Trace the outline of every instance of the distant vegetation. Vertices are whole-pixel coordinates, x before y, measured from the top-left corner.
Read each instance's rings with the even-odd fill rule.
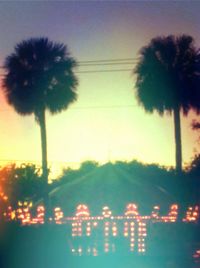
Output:
[[[16,206],[18,201],[36,201],[43,198],[44,190],[52,191],[56,187],[64,185],[67,183],[89,174],[93,171],[101,167],[96,161],[87,161],[82,163],[79,169],[64,168],[60,177],[56,179],[50,184],[47,186],[41,174],[41,170],[32,164],[25,165],[25,164],[18,167],[14,164],[0,168],[0,187],[1,191],[7,198],[0,197],[0,204]],[[119,167],[129,174],[132,174],[139,182],[140,178],[152,185],[158,185],[173,195],[179,196],[180,201],[182,197],[193,203],[193,202],[200,201],[200,155],[197,154],[181,175],[177,175],[175,169],[171,168],[167,168],[154,164],[144,164],[135,160],[128,162],[119,161],[112,163],[113,167]]]

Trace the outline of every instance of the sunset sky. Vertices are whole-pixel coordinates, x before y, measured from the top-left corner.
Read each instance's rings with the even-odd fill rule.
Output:
[[[193,36],[196,41],[196,46],[200,48],[200,35],[199,31],[200,19],[199,15],[200,1],[70,1],[0,1],[0,65],[3,65],[5,57],[12,53],[15,45],[25,38],[47,36],[50,40],[66,43],[72,55],[79,61],[119,59],[129,58],[136,59],[141,47],[149,43],[150,39],[158,35],[180,34],[184,33]],[[129,65],[79,67],[76,72],[79,79],[78,94],[78,101],[71,105],[69,109],[62,113],[54,116],[47,115],[48,156],[50,165],[76,164],[86,160],[95,160],[103,163],[110,160],[130,160],[135,159],[147,163],[158,163],[162,165],[175,165],[173,117],[166,115],[162,118],[157,114],[146,114],[142,107],[138,106],[134,90],[135,79],[131,71],[135,65],[135,60]],[[39,126],[35,123],[34,116],[22,117],[15,113],[14,109],[7,105],[2,91],[0,91],[0,164],[5,164],[6,160],[31,161],[40,162],[41,156]],[[194,148],[199,149],[197,142],[198,135],[191,130],[191,123],[195,116],[191,112],[187,118],[182,118],[182,133],[183,159],[184,163],[189,162],[194,154]],[[98,70],[109,70],[111,69],[130,69],[129,71],[109,72],[81,73],[81,71]],[[4,74],[2,68],[0,73]]]

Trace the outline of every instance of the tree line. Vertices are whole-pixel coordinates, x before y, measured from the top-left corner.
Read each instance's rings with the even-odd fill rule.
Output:
[[[46,190],[49,194],[51,202],[51,207],[63,206],[63,199],[61,198],[56,199],[54,195],[55,188],[59,194],[59,191],[73,182],[78,193],[86,184],[89,187],[98,188],[99,177],[91,174],[99,174],[100,170],[105,167],[105,165],[101,166],[97,162],[91,161],[84,161],[78,169],[74,169],[67,167],[63,169],[62,173],[58,178],[53,180],[51,184],[46,184],[42,176],[41,168],[33,164],[21,164],[19,167],[14,164],[5,166],[0,168],[0,214],[10,206],[14,209],[18,207],[19,203],[26,204],[36,204],[39,200],[42,201]],[[129,162],[118,161],[114,163],[107,163],[106,165],[111,167],[111,170],[122,170],[126,175],[130,177],[130,181],[127,182],[121,179],[125,191],[130,189],[130,184],[139,181],[142,188],[149,188],[149,193],[145,197],[141,195],[141,198],[145,199],[150,194],[156,195],[156,202],[163,206],[165,205],[163,195],[168,197],[168,202],[176,202],[183,206],[190,204],[194,204],[200,202],[200,182],[199,178],[200,170],[200,156],[194,158],[194,159],[180,175],[172,168],[168,169],[164,167],[153,164],[146,164],[133,160]],[[79,179],[84,178],[88,176],[94,177],[90,180]],[[158,189],[164,189],[164,192],[160,191],[159,197],[156,193]],[[118,180],[116,180],[115,191],[118,186]],[[105,180],[102,179],[102,184],[105,184]],[[112,195],[112,194],[108,187],[109,194]],[[111,200],[116,200],[114,196]],[[155,188],[155,192],[151,191]],[[110,182],[108,179],[108,185]]]

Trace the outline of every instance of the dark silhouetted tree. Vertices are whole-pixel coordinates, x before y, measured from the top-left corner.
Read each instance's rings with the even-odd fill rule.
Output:
[[[52,185],[56,186],[59,185],[64,184],[68,182],[72,181],[79,177],[81,177],[93,171],[99,166],[98,162],[89,160],[85,161],[84,161],[78,169],[73,169],[69,167],[65,168],[62,170],[62,174],[57,179],[52,182]]]
[[[189,166],[188,167],[188,171],[192,174],[198,175],[199,177],[200,173],[200,154],[196,154],[196,156],[195,154]]]
[[[139,103],[143,106],[146,111],[151,113],[156,111],[162,116],[164,112],[173,113],[175,130],[176,158],[176,171],[182,171],[182,156],[180,111],[186,116],[191,108],[199,112],[199,83],[198,79],[199,65],[197,64],[198,58],[198,51],[195,47],[193,38],[187,35],[173,36],[171,35],[166,37],[157,37],[152,39],[149,44],[141,49],[139,61],[134,71],[137,76],[136,85],[136,92]]]
[[[17,166],[14,164],[8,165],[0,168],[0,187],[2,191],[7,197],[9,199],[5,200],[9,204],[16,208],[19,201],[31,201],[29,202],[37,201],[38,199],[43,197],[44,192],[47,185],[41,176],[39,168],[32,164],[22,164],[21,166]]]
[[[4,80],[4,90],[8,103],[12,105],[15,108],[16,112],[23,116],[26,115],[34,114],[36,121],[39,125],[41,130],[42,162],[43,178],[48,182],[47,149],[45,111],[48,110],[51,114],[55,114],[67,109],[70,103],[74,102],[77,98],[76,90],[78,83],[77,79],[74,73],[74,69],[76,66],[76,61],[70,55],[66,46],[61,43],[55,43],[48,40],[48,38],[33,38],[28,40],[23,41],[16,46],[14,52],[6,58],[5,63],[6,76]]]

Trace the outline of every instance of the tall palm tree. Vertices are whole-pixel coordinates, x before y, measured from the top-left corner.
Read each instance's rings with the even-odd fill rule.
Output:
[[[148,112],[152,113],[156,111],[161,115],[163,115],[165,111],[169,113],[173,113],[175,130],[176,160],[176,167],[177,171],[182,171],[182,157],[180,113],[182,110],[184,115],[187,115],[190,109],[194,109],[199,113],[199,106],[198,102],[200,99],[198,89],[199,83],[197,78],[199,70],[198,69],[197,59],[198,51],[195,47],[193,37],[186,35],[175,36],[171,35],[166,37],[157,37],[152,39],[149,44],[140,50],[140,58],[134,71],[137,77],[135,89],[138,101],[144,108]]]
[[[66,46],[61,43],[55,43],[46,38],[33,38],[23,41],[15,46],[14,52],[6,58],[4,67],[6,71],[6,75],[3,83],[6,96],[8,103],[12,105],[16,111],[18,113],[23,116],[26,115],[34,114],[36,121],[40,126],[41,134],[42,160],[43,179],[48,183],[47,147],[46,128],[45,111],[48,110],[51,114],[55,114],[67,109],[70,103],[74,102],[77,98],[76,90],[78,83],[77,79],[73,71],[76,66],[76,61],[71,56]]]

